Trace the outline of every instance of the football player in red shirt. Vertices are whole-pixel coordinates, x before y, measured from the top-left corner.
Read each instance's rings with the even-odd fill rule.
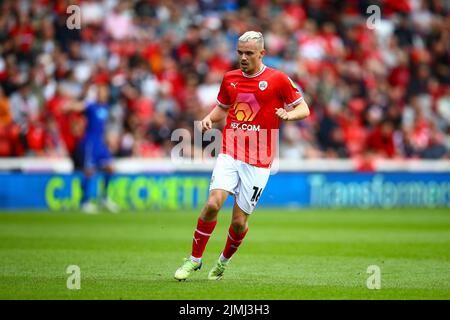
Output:
[[[239,38],[237,48],[240,68],[226,73],[222,82],[215,107],[201,122],[204,131],[212,128],[212,124],[220,122],[226,118],[226,125],[223,130],[222,147],[212,174],[209,197],[197,221],[197,227],[194,233],[191,255],[175,273],[175,280],[185,280],[192,272],[201,268],[203,252],[217,222],[217,215],[229,194],[233,194],[235,198],[231,222],[225,247],[216,264],[208,274],[208,280],[220,280],[232,256],[242,242],[248,230],[248,219],[256,205],[268,180],[278,141],[278,132],[281,120],[288,121],[302,120],[310,114],[309,109],[301,93],[287,75],[264,65],[262,60],[265,53],[263,36],[260,32],[248,31]]]

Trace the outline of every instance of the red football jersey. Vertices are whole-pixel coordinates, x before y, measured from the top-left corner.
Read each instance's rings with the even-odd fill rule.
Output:
[[[301,102],[303,98],[301,93],[288,76],[277,70],[264,66],[260,71],[252,75],[248,75],[237,69],[226,73],[223,79],[218,96],[217,102],[220,107],[228,109],[227,123],[223,130],[222,147],[222,152],[246,163],[259,167],[270,168],[277,150],[280,121],[276,114],[276,109],[292,107]]]

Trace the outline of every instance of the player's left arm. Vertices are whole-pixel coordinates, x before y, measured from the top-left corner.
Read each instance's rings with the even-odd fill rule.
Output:
[[[299,104],[296,105],[293,110],[289,111],[285,110],[284,108],[280,108],[276,109],[276,115],[283,120],[287,121],[291,121],[302,120],[306,118],[310,115],[310,111],[308,106],[304,99],[302,99]]]
[[[72,111],[77,112],[82,112],[86,110],[88,106],[82,101],[74,100],[70,100],[72,101],[68,101],[63,104],[62,108],[64,112],[68,112]]]
[[[304,99],[302,91],[300,90],[288,76],[280,72],[278,76],[277,82],[279,86],[278,88],[280,95],[281,100],[285,103],[285,107],[289,108],[293,107],[293,110],[288,111],[284,108],[280,108],[276,109],[276,115],[281,119],[287,121],[293,121],[300,120],[304,119],[310,115],[310,111],[308,105]]]

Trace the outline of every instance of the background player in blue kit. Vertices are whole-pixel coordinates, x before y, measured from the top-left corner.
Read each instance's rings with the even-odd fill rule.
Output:
[[[97,168],[103,171],[103,187],[99,189],[103,190],[102,201],[103,206],[112,212],[118,212],[118,206],[108,198],[106,191],[113,171],[112,163],[112,156],[105,142],[105,134],[109,113],[109,88],[105,85],[101,85],[97,87],[97,98],[95,102],[77,102],[67,105],[66,109],[72,111],[84,111],[87,120],[84,136],[77,146],[75,153],[75,166],[83,170],[83,175],[82,186],[83,194],[81,202],[81,209],[87,213],[98,213],[97,205],[95,200],[96,196],[96,186],[94,176]]]

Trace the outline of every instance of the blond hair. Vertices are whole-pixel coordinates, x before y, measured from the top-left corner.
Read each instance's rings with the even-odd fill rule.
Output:
[[[239,37],[238,41],[242,42],[255,41],[259,46],[262,50],[264,47],[264,40],[263,36],[261,32],[251,31],[247,31]]]

